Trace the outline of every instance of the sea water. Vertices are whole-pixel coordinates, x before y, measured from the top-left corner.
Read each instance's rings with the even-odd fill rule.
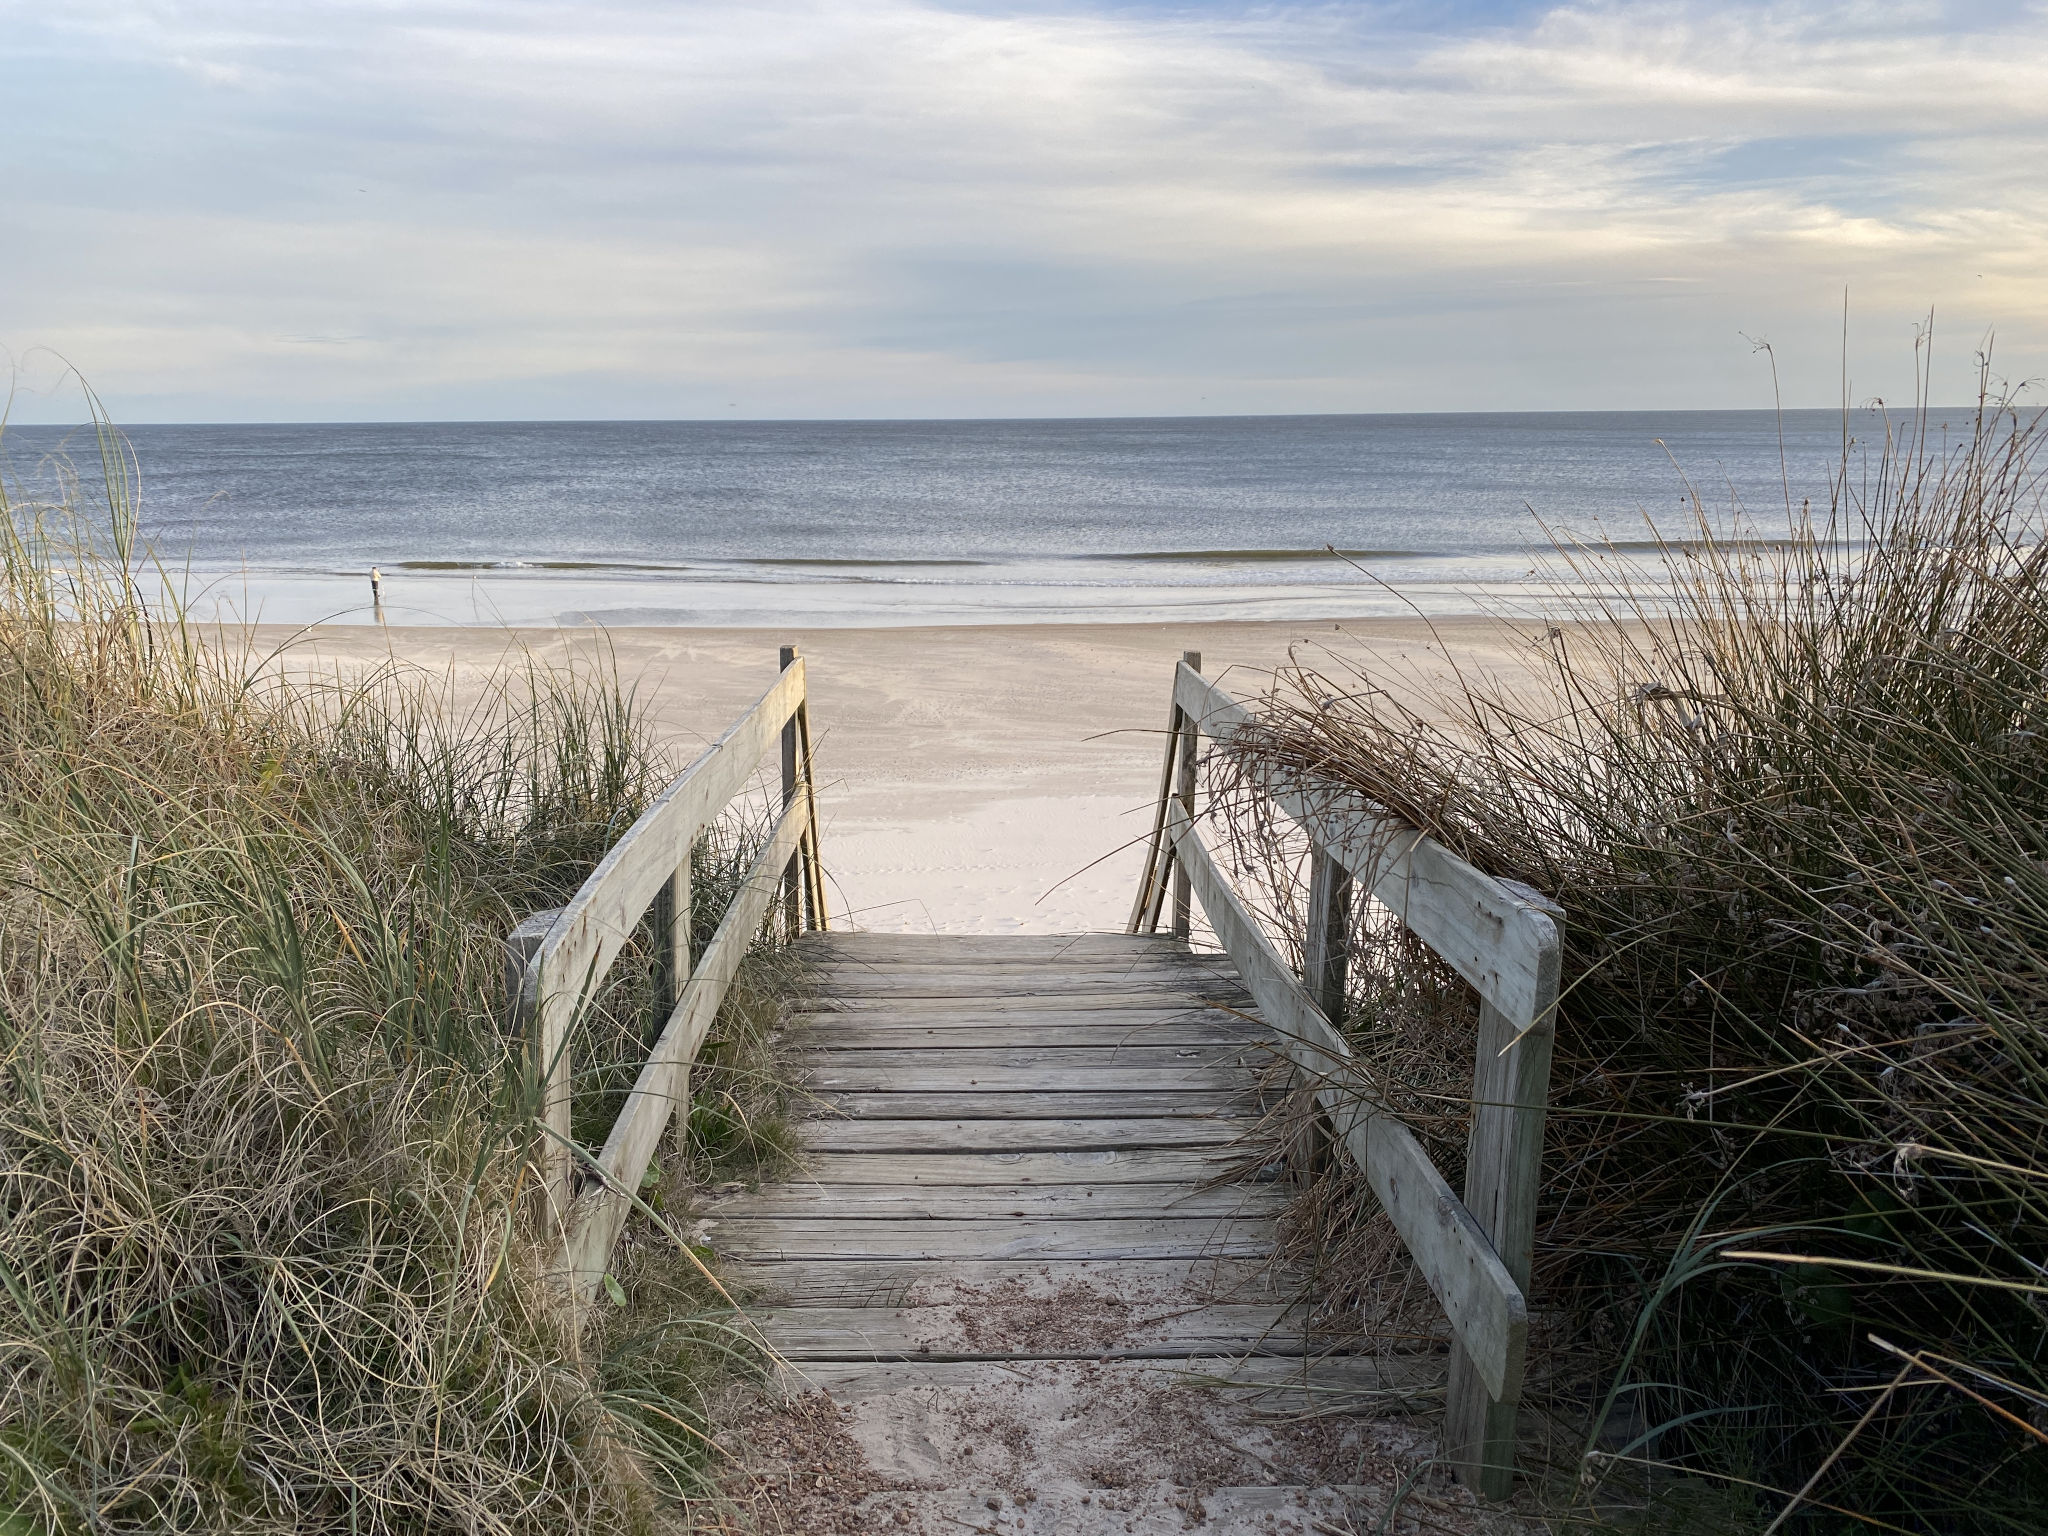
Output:
[[[1296,618],[1543,609],[1571,579],[1557,549],[1590,546],[1654,572],[1657,541],[1696,534],[1695,494],[1724,534],[1780,538],[1803,501],[1824,505],[1849,432],[1877,436],[1883,425],[1829,411],[1486,414],[982,421],[501,423],[129,426],[144,539],[203,614],[296,623],[371,619],[368,571],[379,568],[387,622],[798,626]],[[68,459],[90,501],[100,462],[91,432],[15,427],[0,437],[9,493],[19,502],[51,496]]]

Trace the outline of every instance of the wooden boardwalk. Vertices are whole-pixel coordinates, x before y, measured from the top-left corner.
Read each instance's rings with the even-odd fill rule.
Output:
[[[1342,783],[1286,775],[1263,790],[1310,844],[1302,953],[1280,953],[1197,831],[1203,752],[1230,752],[1257,717],[1185,655],[1175,675],[1157,809],[1128,933],[1029,939],[828,933],[803,658],[784,644],[777,681],[641,813],[564,908],[528,915],[506,939],[506,1004],[541,1105],[536,1199],[560,1232],[549,1274],[577,1310],[592,1305],[658,1144],[687,1102],[690,1069],[736,970],[769,919],[815,966],[820,1005],[801,1027],[800,1074],[813,1102],[802,1178],[712,1204],[704,1230],[794,1376],[846,1399],[882,1399],[861,1446],[899,1491],[974,1493],[951,1473],[982,1471],[991,1433],[1012,1458],[1006,1487],[1049,1473],[1063,1445],[1068,1499],[1039,1513],[1046,1530],[1135,1530],[1143,1515],[1097,1443],[1124,1435],[1122,1460],[1157,1470],[1157,1435],[1192,1425],[1180,1379],[1237,1385],[1232,1401],[1443,1403],[1436,1457],[1485,1498],[1511,1494],[1528,1343],[1528,1298],[1565,913],[1537,891],[1493,877]],[[1325,1338],[1273,1255],[1286,1189],[1257,1136],[1262,1084],[1283,1078],[1313,1095],[1331,1155],[1352,1162],[1400,1237],[1445,1326],[1382,1340],[1383,1360],[1356,1358]],[[1462,1197],[1356,1062],[1343,1026],[1358,900],[1371,899],[1476,990],[1480,1005]],[[649,917],[665,982],[653,1048],[598,1150],[573,1144],[574,1022]],[[1231,1447],[1234,1473],[1181,1458],[1158,1513],[1234,1489],[1230,1520],[1291,1510],[1316,1529],[1336,1485],[1303,1445],[1289,1451],[1252,1421],[1205,1419],[1198,1439]],[[692,932],[691,850],[780,740],[782,807],[708,943]],[[990,1492],[970,1509],[929,1509],[942,1522],[989,1531]],[[963,1427],[1000,1397],[1011,1399],[1000,1433]],[[1222,952],[1189,950],[1196,905]]]
[[[1155,936],[969,937],[815,933],[800,940],[829,1008],[803,1020],[801,1066],[817,1112],[803,1127],[810,1161],[800,1178],[713,1206],[708,1234],[730,1269],[772,1306],[756,1315],[770,1341],[801,1375],[833,1388],[906,1380],[902,1365],[932,1368],[966,1361],[1142,1360],[1231,1372],[1247,1385],[1282,1382],[1314,1346],[1285,1280],[1268,1265],[1288,1187],[1243,1137],[1257,1117],[1260,1072],[1272,1059],[1228,960]]]
[[[1066,1393],[1014,1401],[1003,1444],[1100,1414],[1105,1435],[1136,1421],[1110,1401],[1130,1387],[1086,1372],[1207,1378],[1271,1399],[1442,1402],[1439,1459],[1486,1498],[1511,1493],[1528,1342],[1528,1300],[1565,914],[1538,891],[1488,874],[1348,787],[1309,776],[1264,786],[1310,847],[1302,956],[1280,954],[1196,830],[1203,751],[1229,751],[1256,714],[1204,677],[1192,652],[1176,668],[1158,808],[1128,934],[1021,938],[828,933],[803,660],[786,645],[777,682],[644,810],[563,909],[528,916],[507,939],[507,1018],[526,1037],[543,1132],[535,1141],[538,1198],[562,1234],[549,1274],[579,1309],[591,1305],[660,1139],[688,1099],[689,1072],[742,958],[770,919],[813,962],[821,1003],[802,1026],[799,1073],[814,1102],[802,1177],[712,1205],[704,1232],[754,1302],[753,1315],[799,1381],[926,1408],[922,1426],[896,1414],[899,1487],[933,1490],[935,1427],[1031,1380]],[[1352,1357],[1316,1336],[1296,1288],[1272,1261],[1286,1192],[1255,1131],[1267,1069],[1312,1093],[1332,1151],[1359,1171],[1443,1315],[1448,1372],[1433,1331],[1384,1341],[1384,1362]],[[1372,899],[1473,987],[1480,1000],[1462,1197],[1355,1061],[1343,1026],[1356,900]],[[650,912],[662,962],[664,1022],[601,1149],[574,1145],[574,1022]],[[782,809],[703,952],[692,933],[691,849],[780,739]],[[1277,1477],[1250,1422],[1202,1431]],[[1112,1483],[1076,1462],[1061,1532]],[[1221,952],[1186,947],[1197,904]],[[1270,1478],[1235,1507],[1273,1513]],[[1332,1483],[1296,1456],[1304,1497]]]

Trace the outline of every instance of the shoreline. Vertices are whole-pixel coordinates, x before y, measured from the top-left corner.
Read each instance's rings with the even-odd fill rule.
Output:
[[[1157,786],[1170,679],[1183,650],[1201,651],[1205,672],[1241,698],[1260,694],[1291,655],[1313,667],[1364,666],[1379,683],[1419,697],[1453,669],[1506,677],[1519,670],[1534,627],[1491,618],[1391,619],[983,625],[876,628],[478,628],[466,626],[255,626],[243,631],[263,650],[291,640],[287,669],[298,675],[397,661],[447,675],[458,704],[501,661],[521,653],[555,661],[611,655],[655,734],[682,766],[729,725],[775,678],[780,644],[795,643],[807,660],[826,865],[834,918],[881,932],[1051,933],[1121,928],[1136,887]]]

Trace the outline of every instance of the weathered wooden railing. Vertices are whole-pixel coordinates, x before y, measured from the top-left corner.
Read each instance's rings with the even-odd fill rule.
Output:
[[[1297,979],[1224,878],[1194,828],[1200,736],[1225,745],[1253,714],[1201,675],[1199,653],[1188,653],[1176,671],[1160,806],[1130,931],[1156,931],[1172,885],[1174,933],[1189,935],[1191,892],[1298,1070],[1312,1083],[1335,1136],[1381,1200],[1450,1323],[1454,1335],[1442,1451],[1466,1483],[1489,1497],[1506,1498],[1512,1487],[1516,1412],[1522,1390],[1528,1326],[1527,1303],[1558,982],[1562,910],[1531,888],[1490,877],[1428,836],[1347,790],[1305,779],[1277,780],[1262,786],[1309,837],[1311,868],[1304,974]],[[1481,1002],[1464,1200],[1457,1198],[1415,1137],[1372,1090],[1341,1034],[1354,880],[1475,987]]]
[[[549,1216],[560,1241],[554,1276],[581,1305],[593,1297],[665,1126],[673,1117],[686,1135],[690,1067],[744,955],[759,933],[780,889],[787,928],[827,926],[803,662],[793,646],[782,649],[782,674],[753,707],[670,784],[605,856],[566,907],[524,919],[506,942],[511,1012],[524,1031],[540,1094],[538,1162]],[[572,1029],[650,907],[664,951],[662,1001],[667,1019],[595,1162],[578,1154],[571,1135]],[[700,834],[746,786],[779,732],[781,744],[781,812],[702,956],[691,957],[691,851]]]

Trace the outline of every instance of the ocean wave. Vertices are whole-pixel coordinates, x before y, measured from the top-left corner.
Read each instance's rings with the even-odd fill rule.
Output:
[[[995,562],[976,558],[910,558],[764,557],[735,557],[719,562],[751,566],[806,568],[978,567]]]
[[[1569,548],[1624,554],[1697,553],[1712,549],[1772,551],[1803,547],[1808,541],[1786,537],[1751,537],[1608,540],[1586,537]],[[1816,540],[1811,542],[1823,548],[1850,550],[1862,547],[1861,541]],[[1531,546],[1536,553],[1552,552],[1551,546]]]
[[[1351,559],[1402,559],[1429,558],[1442,552],[1401,549],[1282,548],[1160,550],[1081,554],[1065,558],[1095,562],[1121,561],[1155,563],[1244,564],[1309,562],[1336,558]]]

